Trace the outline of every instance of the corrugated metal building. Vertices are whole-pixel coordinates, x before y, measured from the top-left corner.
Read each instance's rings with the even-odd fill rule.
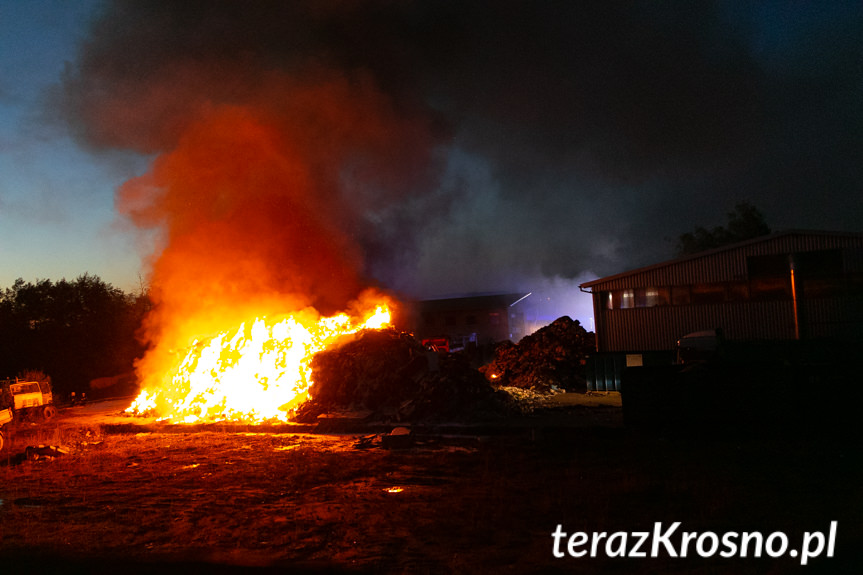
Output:
[[[680,336],[699,330],[721,328],[728,339],[802,339],[831,337],[858,341],[863,340],[863,234],[796,230],[781,232],[584,283],[581,288],[592,293],[598,352],[632,352],[672,350]]]
[[[785,231],[584,283],[581,287],[592,292],[598,351],[670,350],[681,336],[693,331],[721,327],[728,339],[786,339],[826,337],[860,338],[863,321],[861,298],[863,291],[863,234],[802,231]]]

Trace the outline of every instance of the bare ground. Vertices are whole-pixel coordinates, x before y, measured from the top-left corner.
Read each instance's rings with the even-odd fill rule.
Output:
[[[259,433],[144,427],[141,433],[104,433],[116,410],[65,411],[56,425],[70,453],[28,461],[13,450],[0,464],[0,558],[16,572],[147,573],[237,572],[480,573],[600,572],[619,573],[858,573],[863,561],[863,469],[858,438],[771,434],[641,435],[619,427],[619,408],[605,398],[556,407],[518,421],[456,435],[420,434],[410,449],[386,450],[372,434]],[[553,557],[551,532],[561,523],[566,531],[650,531],[655,521],[681,521],[685,530],[786,532],[793,545],[804,531],[827,531],[830,521],[839,521],[836,557],[818,559],[804,568],[790,557],[751,559],[625,559]]]

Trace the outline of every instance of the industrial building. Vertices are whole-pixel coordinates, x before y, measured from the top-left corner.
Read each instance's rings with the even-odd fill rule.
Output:
[[[517,342],[525,335],[525,315],[521,307],[529,293],[507,293],[505,294],[485,294],[460,297],[422,300],[414,304],[414,333],[420,339],[446,337],[457,348],[486,345],[506,340]]]
[[[597,347],[601,359],[605,353],[606,365],[596,364],[595,389],[618,389],[620,372],[627,362],[662,361],[683,335],[701,330],[720,328],[728,340],[773,340],[829,338],[863,341],[863,234],[792,230],[772,234],[587,282],[579,286],[592,294]]]

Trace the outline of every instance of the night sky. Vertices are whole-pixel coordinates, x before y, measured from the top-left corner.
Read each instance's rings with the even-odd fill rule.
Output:
[[[676,237],[696,226],[721,226],[736,203],[747,200],[763,212],[771,228],[863,231],[863,7],[860,2],[414,2],[329,0],[313,2],[0,2],[0,287],[19,277],[59,279],[91,272],[124,289],[136,288],[171,242],[200,245],[223,222],[235,230],[247,217],[256,231],[230,255],[236,262],[247,255],[265,268],[284,268],[292,253],[270,248],[274,240],[293,247],[300,262],[321,248],[331,264],[352,267],[336,281],[376,282],[412,298],[478,292],[533,291],[552,317],[566,313],[589,324],[591,298],[578,292],[578,283],[673,257]],[[194,184],[165,177],[191,142],[213,142],[214,121],[219,127],[216,158],[249,153],[256,170],[223,185],[208,172]],[[300,289],[286,274],[266,272],[271,289]],[[303,193],[284,190],[303,180]],[[263,179],[269,192],[251,192]],[[251,131],[235,131],[239,117]]]

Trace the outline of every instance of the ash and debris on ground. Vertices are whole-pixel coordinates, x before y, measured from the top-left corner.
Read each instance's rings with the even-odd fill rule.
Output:
[[[551,400],[558,394],[563,392],[559,390],[538,391],[533,389],[528,389],[516,387],[501,387],[500,391],[507,394],[510,398],[511,412],[521,415],[525,415],[533,413],[541,409],[548,408]]]
[[[492,363],[478,369],[471,364],[471,359],[466,353],[440,353],[428,350],[412,335],[392,329],[363,331],[346,344],[317,353],[311,364],[315,377],[313,397],[296,412],[295,421],[311,422],[325,413],[346,410],[369,410],[378,417],[383,416],[398,421],[454,420],[490,418],[529,413],[546,405],[549,397],[562,390],[585,391],[584,359],[593,346],[592,336],[576,321],[564,316],[515,344],[507,342],[498,346]]]

